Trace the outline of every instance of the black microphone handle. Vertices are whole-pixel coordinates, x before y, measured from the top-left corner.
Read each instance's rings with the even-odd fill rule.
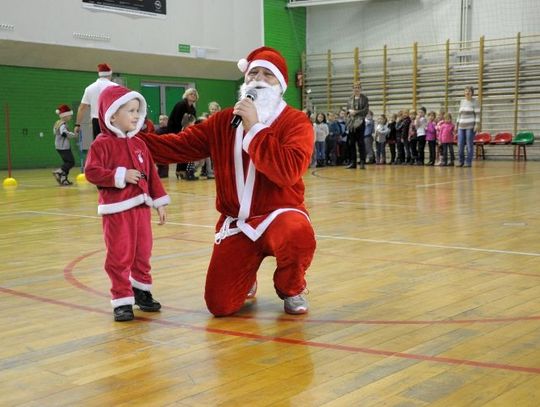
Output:
[[[242,117],[239,115],[234,115],[233,118],[230,123],[233,128],[237,128],[240,124],[242,120]],[[246,96],[246,98],[248,98],[252,100],[253,101],[255,100],[255,96],[248,92],[248,93]]]

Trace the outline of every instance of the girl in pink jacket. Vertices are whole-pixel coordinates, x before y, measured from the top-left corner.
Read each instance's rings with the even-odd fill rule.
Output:
[[[450,113],[446,113],[444,117],[444,121],[439,126],[438,140],[442,147],[442,157],[441,161],[440,166],[453,166],[454,164],[453,160],[454,156],[453,147],[453,142],[455,131],[455,126],[452,122],[452,117]],[[452,161],[448,162],[448,156],[450,152],[450,160]]]

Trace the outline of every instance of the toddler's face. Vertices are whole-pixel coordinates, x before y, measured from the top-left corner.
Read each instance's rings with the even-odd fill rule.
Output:
[[[117,112],[111,116],[110,120],[112,125],[117,128],[127,133],[128,132],[136,129],[139,118],[140,117],[139,110],[140,103],[138,99],[133,99],[128,102],[119,108]]]

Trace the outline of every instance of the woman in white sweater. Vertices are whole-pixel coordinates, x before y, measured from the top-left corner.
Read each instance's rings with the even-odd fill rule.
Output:
[[[458,135],[458,152],[459,162],[458,166],[463,167],[471,167],[474,154],[474,138],[480,122],[480,109],[475,99],[473,99],[474,91],[473,86],[466,86],[464,92],[465,98],[461,100],[457,121]],[[465,159],[465,145],[467,148],[467,156]]]

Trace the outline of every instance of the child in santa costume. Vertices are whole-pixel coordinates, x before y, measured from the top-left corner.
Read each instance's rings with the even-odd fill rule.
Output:
[[[313,128],[305,114],[287,105],[282,97],[287,87],[288,78],[286,62],[280,53],[272,48],[260,47],[238,63],[245,77],[240,100],[234,107],[217,112],[201,123],[176,134],[160,135],[146,134],[142,135],[156,161],[163,163],[194,161],[212,157],[217,192],[216,207],[221,215],[216,226],[215,242],[206,280],[205,298],[208,309],[216,316],[229,315],[239,311],[247,297],[254,295],[258,268],[265,257],[274,255],[277,265],[273,277],[275,290],[284,303],[285,312],[299,315],[308,311],[308,302],[303,294],[306,287],[305,273],[312,260],[316,244],[313,231],[304,202],[304,186],[302,177],[309,165],[313,149]],[[241,116],[242,122],[236,127],[230,125],[234,115]]]
[[[54,124],[53,129],[55,136],[55,147],[63,162],[62,167],[52,172],[58,184],[65,186],[73,184],[68,178],[70,169],[75,165],[75,160],[71,148],[70,139],[77,137],[75,133],[70,131],[67,124],[71,119],[74,113],[68,105],[62,104],[56,110],[56,114],[59,114],[59,119]]]
[[[99,191],[98,213],[102,215],[104,236],[107,251],[105,269],[112,283],[111,290],[115,321],[128,321],[134,318],[132,305],[137,304],[142,311],[152,312],[159,311],[161,305],[153,299],[151,292],[152,282],[150,262],[152,243],[151,218],[151,207],[156,208],[159,216],[159,225],[164,224],[166,220],[165,206],[171,202],[163,187],[150,154],[143,141],[135,136],[143,125],[146,114],[146,101],[140,94],[120,86],[107,87],[100,95],[99,104],[99,118],[102,131],[90,147],[85,168],[85,174],[88,181],[96,185]]]

